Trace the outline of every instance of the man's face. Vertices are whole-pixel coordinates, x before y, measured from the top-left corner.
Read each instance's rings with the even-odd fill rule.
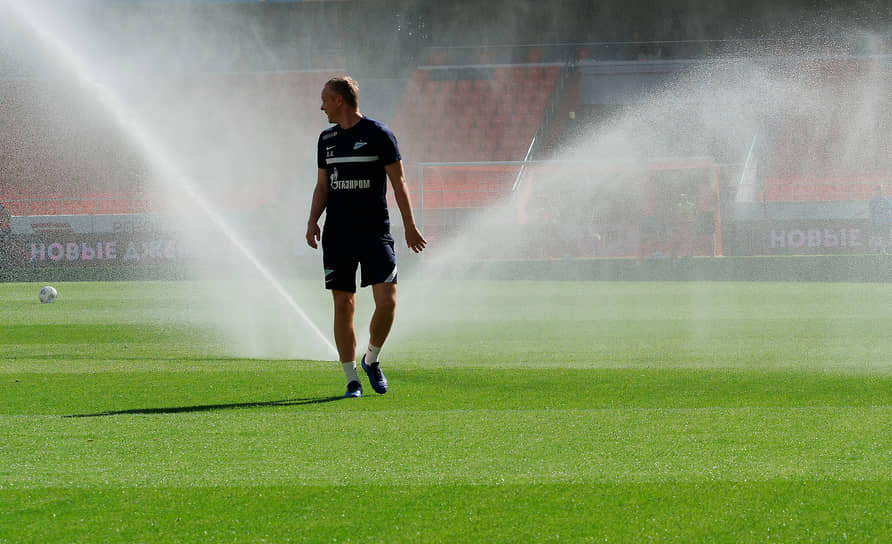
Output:
[[[338,96],[331,92],[328,87],[324,87],[321,94],[321,105],[320,109],[325,112],[330,123],[335,123],[343,103],[342,97]]]

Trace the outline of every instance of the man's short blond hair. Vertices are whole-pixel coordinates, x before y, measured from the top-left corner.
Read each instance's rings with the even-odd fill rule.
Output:
[[[345,103],[354,108],[358,108],[358,101],[359,87],[356,81],[350,76],[333,77],[327,81],[325,85],[332,93],[343,98]]]

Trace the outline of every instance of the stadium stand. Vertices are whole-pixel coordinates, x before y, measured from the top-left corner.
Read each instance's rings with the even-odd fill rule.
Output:
[[[490,68],[479,67],[471,70],[427,69],[422,68],[415,71],[392,125],[398,134],[406,134],[411,141],[404,143],[407,155],[424,162],[453,162],[521,160],[529,147],[549,99],[560,71],[560,66],[512,66]]]
[[[414,71],[392,125],[401,142],[402,153],[413,162],[491,162],[523,160],[528,153],[561,73],[562,66],[554,64],[532,64],[459,67],[423,67]],[[432,179],[425,180],[423,201],[426,208],[453,207],[477,207],[486,205],[510,189],[515,175],[500,166],[489,169],[474,169],[472,174],[466,167],[440,168]]]
[[[436,2],[416,12],[406,12],[397,24],[400,35],[381,47],[394,52],[392,63],[372,64],[356,52],[376,46],[377,31],[358,35],[350,30],[373,19],[384,28],[394,25],[393,11],[386,6],[354,13],[349,2],[327,7],[313,3],[243,2],[248,6],[193,7],[197,20],[222,21],[257,21],[252,30],[228,47],[201,48],[216,25],[206,23],[187,44],[203,52],[181,66],[182,86],[190,96],[213,95],[218,105],[240,109],[241,133],[235,134],[207,108],[208,127],[196,137],[225,138],[228,148],[252,150],[256,155],[222,172],[210,157],[204,166],[228,184],[259,175],[249,165],[261,163],[278,172],[293,170],[293,149],[311,145],[320,116],[316,99],[321,81],[335,73],[352,72],[361,81],[378,78],[407,83],[398,107],[376,117],[389,122],[400,141],[413,198],[427,208],[474,208],[488,205],[510,190],[517,178],[517,169],[496,165],[467,167],[445,166],[427,168],[419,190],[417,163],[486,163],[524,160],[535,137],[540,151],[559,147],[587,122],[601,122],[620,111],[618,106],[577,103],[571,96],[581,90],[574,63],[689,58],[706,55],[726,36],[705,34],[677,19],[674,8],[647,5],[646,15],[618,22],[608,6],[579,0],[563,20],[543,17],[553,11],[546,3],[531,5],[522,40],[516,40],[518,28],[503,27],[496,36],[484,17]],[[0,149],[0,197],[14,213],[127,213],[153,209],[145,194],[147,170],[139,153],[127,147],[96,104],[53,81],[23,78],[0,80]],[[763,201],[867,199],[877,184],[889,184],[888,164],[837,171],[799,167],[788,159],[806,156],[810,146],[827,144],[816,140],[804,141],[794,121],[787,133],[771,134],[776,153],[762,159],[766,169],[760,171]],[[111,11],[140,15],[164,36],[176,34],[178,18],[163,10],[121,5]],[[849,77],[861,77],[866,72],[833,65],[815,70],[820,81],[838,80],[843,88]],[[564,103],[571,105],[576,119],[572,125],[550,121],[545,112]],[[725,14],[703,9],[696,18],[723,21]],[[480,8],[496,14],[512,4],[504,0]],[[164,55],[150,56],[146,66],[164,66]],[[120,30],[122,47],[131,44],[129,27]],[[312,40],[317,28],[326,28],[326,40]],[[301,138],[309,140],[296,142],[294,127],[301,127]],[[651,20],[673,23],[653,27]],[[654,54],[639,55],[643,47]]]
[[[0,117],[3,128],[0,132],[0,199],[13,215],[103,214],[156,212],[161,202],[150,193],[150,170],[142,156],[95,100],[71,89],[71,81],[50,79],[0,79]],[[145,86],[154,85],[157,104],[150,104],[154,122],[175,128],[177,119],[164,119],[183,110],[163,107],[165,99],[195,105],[194,119],[203,119],[202,123],[187,122],[163,138],[172,148],[188,146],[190,139],[218,143],[221,149],[240,149],[243,155],[227,162],[227,157],[189,157],[191,170],[213,177],[221,187],[252,181],[262,186],[271,172],[294,171],[293,146],[312,149],[316,135],[308,133],[295,142],[295,128],[325,124],[320,112],[316,98],[323,82],[334,74],[329,70],[295,72],[189,73],[148,79]],[[223,205],[243,206],[258,199],[243,199]]]
[[[884,88],[878,82],[889,74],[879,70],[874,58],[843,57],[824,59],[804,59],[799,70],[811,74],[815,86],[820,85],[835,97],[826,107],[814,111],[806,109],[778,120],[775,126],[768,127],[765,171],[762,198],[764,202],[811,201],[823,202],[869,200],[877,187],[892,185],[888,148],[883,143],[892,128],[892,102],[887,93],[864,93],[863,89]]]

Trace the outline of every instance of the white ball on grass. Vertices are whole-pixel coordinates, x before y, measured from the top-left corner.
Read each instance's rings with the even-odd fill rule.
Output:
[[[38,296],[41,303],[51,303],[55,301],[58,296],[58,292],[54,287],[50,286],[45,286],[40,289]]]

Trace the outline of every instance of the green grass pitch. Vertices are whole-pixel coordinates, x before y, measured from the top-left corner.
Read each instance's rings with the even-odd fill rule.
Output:
[[[222,335],[190,315],[212,288],[191,283],[63,283],[56,304],[37,303],[38,284],[0,284],[0,542],[228,542],[888,542],[892,540],[892,294],[888,284],[459,282],[404,282],[395,330],[382,355],[392,392],[343,401],[343,373],[334,362],[237,358],[226,352]],[[327,308],[320,285],[291,285]]]

